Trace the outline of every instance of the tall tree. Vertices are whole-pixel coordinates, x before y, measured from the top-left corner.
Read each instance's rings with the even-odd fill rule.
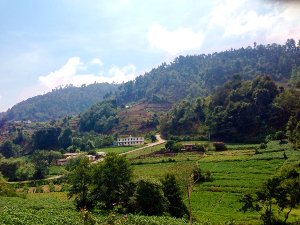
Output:
[[[74,169],[71,172],[68,177],[68,181],[70,185],[69,193],[68,194],[69,198],[75,196],[75,202],[77,210],[82,209],[90,209],[92,208],[94,203],[92,197],[91,199],[91,194],[90,189],[92,181],[92,171],[89,166],[89,162],[88,158],[84,157],[83,157],[81,158],[80,158],[78,163]]]
[[[172,174],[167,174],[161,182],[162,182],[164,195],[167,199],[169,204],[168,205],[168,212],[169,212],[171,216],[180,218],[184,216],[184,215],[189,213],[182,199],[180,188],[178,183],[174,175]]]
[[[125,157],[113,153],[109,153],[105,158],[104,162],[97,164],[94,169],[93,176],[93,195],[95,200],[103,204],[106,209],[112,209],[114,205],[128,205],[129,198],[133,195],[132,180],[133,175],[132,170],[128,161]]]

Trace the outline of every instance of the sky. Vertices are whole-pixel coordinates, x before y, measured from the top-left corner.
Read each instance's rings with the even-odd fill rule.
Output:
[[[72,84],[78,86],[98,82],[111,82],[122,83],[141,75],[164,62],[169,63],[180,55],[206,54],[233,48],[252,46],[254,42],[261,44],[284,43],[289,38],[294,38],[297,42],[300,38],[300,1],[258,0],[120,0],[0,0],[0,112],[5,111],[17,103],[30,97],[48,92],[61,85]]]

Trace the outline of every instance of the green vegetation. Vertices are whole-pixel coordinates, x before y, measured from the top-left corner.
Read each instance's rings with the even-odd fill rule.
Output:
[[[118,124],[117,109],[117,105],[115,101],[113,100],[107,100],[92,106],[91,108],[81,115],[80,121],[79,126],[80,124],[80,131],[95,131],[95,132],[107,134],[112,129],[114,125]]]
[[[166,137],[173,135],[184,135],[188,134],[193,135],[206,135],[215,140],[220,140],[234,142],[262,142],[268,134],[277,139],[284,139],[284,132],[287,122],[290,138],[297,136],[297,120],[295,117],[300,108],[300,103],[299,99],[294,99],[293,95],[283,95],[284,91],[280,91],[274,82],[268,77],[258,77],[251,81],[242,81],[240,76],[235,76],[233,80],[226,83],[220,87],[210,96],[206,98],[199,98],[191,102],[184,100],[161,118],[161,133]],[[281,132],[281,137],[275,136],[276,132]],[[289,107],[286,107],[286,102],[289,102]]]
[[[179,56],[174,61],[169,64],[165,63],[142,76],[137,77],[134,81],[130,81],[122,85],[117,96],[118,103],[123,103],[134,102],[146,99],[150,102],[170,102],[174,103],[185,98],[192,98],[206,95],[214,92],[214,88],[223,84],[238,74],[242,79],[249,80],[253,79],[258,75],[270,75],[273,80],[280,82],[280,81],[289,80],[293,71],[298,71],[300,64],[299,57],[300,47],[296,45],[294,39],[288,39],[285,45],[274,44],[264,45],[259,45],[211,54],[205,54],[190,56]]]
[[[171,171],[181,180],[180,185],[184,191],[186,183],[183,178],[189,174],[188,166],[192,170],[196,164],[204,171],[210,171],[213,180],[204,183],[196,184],[191,195],[191,204],[193,216],[200,222],[205,222],[209,221],[213,224],[224,224],[225,221],[233,221],[244,224],[259,224],[260,215],[253,212],[244,213],[240,210],[243,204],[239,202],[245,193],[253,193],[258,189],[270,178],[275,174],[290,166],[299,164],[300,152],[293,150],[291,145],[280,145],[278,140],[268,143],[266,149],[260,149],[257,155],[255,149],[259,145],[228,144],[228,150],[223,152],[208,151],[205,156],[190,152],[184,153],[179,153],[171,158],[176,162],[169,162],[169,156],[163,156],[149,157],[136,159],[134,162],[140,162],[134,165],[134,172],[136,179],[144,178],[145,179],[162,179],[165,175]],[[300,215],[298,211],[293,210],[288,221],[294,221],[299,219]],[[285,152],[288,159],[283,158]]]
[[[102,148],[96,149],[97,152],[114,153],[117,153],[118,154],[127,152],[135,149],[136,148],[138,147],[134,146],[114,146],[116,147],[112,147]]]
[[[148,73],[122,85],[116,93],[107,94],[105,100],[92,106],[86,111],[75,117],[68,117],[43,123],[17,122],[5,122],[17,118],[25,119],[31,109],[19,113],[17,109],[22,103],[9,111],[4,119],[0,121],[0,201],[0,224],[150,224],[184,224],[188,221],[211,224],[259,224],[261,219],[265,224],[273,224],[278,221],[282,224],[300,223],[299,205],[300,111],[299,71],[300,65],[300,46],[295,46],[295,41],[289,39],[285,45],[262,45],[207,55],[179,57],[169,65],[164,64]],[[167,143],[128,153],[133,147],[112,147],[113,142],[121,134],[145,134],[150,141],[155,141],[155,133],[159,127],[162,135],[169,139]],[[108,153],[106,158],[94,164],[85,157],[73,158],[66,167],[54,167],[55,160],[61,158],[63,153],[82,151],[94,155],[98,150]],[[43,120],[48,118],[47,113],[42,113],[32,105],[32,118]],[[54,175],[65,174],[57,180],[30,180],[48,177]],[[44,107],[50,111],[54,108],[48,103]],[[57,190],[63,192],[58,194],[45,192]],[[28,181],[9,184],[5,181]],[[147,217],[142,215],[158,215],[162,217]],[[252,209],[255,211],[245,212],[240,209]],[[168,217],[171,216],[183,218],[178,220]],[[72,86],[60,91],[72,90]],[[27,193],[43,192],[43,194],[27,194]],[[21,195],[14,191],[14,186],[19,191]],[[64,191],[68,192],[69,201]],[[21,204],[26,206],[19,210]],[[74,114],[68,111],[66,115]],[[117,154],[127,153],[122,156]]]
[[[46,94],[37,96],[17,104],[14,106],[3,115],[3,119],[8,121],[15,120],[47,121],[60,118],[66,116],[76,115],[84,111],[94,104],[102,100],[104,96],[117,90],[119,85],[115,84],[101,83],[102,84],[97,83],[89,85],[82,85],[81,87],[77,87],[70,85],[63,87],[57,88]]]

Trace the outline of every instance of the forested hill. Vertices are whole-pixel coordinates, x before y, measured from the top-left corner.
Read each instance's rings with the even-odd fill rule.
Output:
[[[265,45],[255,45],[252,47],[243,48],[205,55],[183,56],[177,57],[174,61],[169,64],[165,63],[142,76],[137,77],[135,81],[128,82],[122,85],[118,94],[117,99],[119,104],[137,101],[145,99],[151,102],[168,102],[173,103],[186,97],[204,96],[211,93],[214,88],[225,83],[235,75],[239,74],[243,80],[250,80],[259,75],[268,75],[276,82],[285,82],[289,80],[293,71],[300,71],[300,40],[297,45],[293,39],[288,39],[284,45],[275,44]]]
[[[2,116],[7,120],[23,120],[42,121],[46,121],[59,118],[68,115],[76,115],[84,111],[92,105],[102,100],[105,95],[115,92],[118,88],[120,86],[116,84],[100,83],[96,83],[89,85],[82,85],[81,87],[77,87],[70,85],[52,90],[52,91],[46,94],[33,97],[26,100],[15,105]]]

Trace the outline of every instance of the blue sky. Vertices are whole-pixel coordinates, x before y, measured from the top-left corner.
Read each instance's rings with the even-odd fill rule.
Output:
[[[45,93],[60,85],[72,84],[76,85],[87,84],[95,82],[121,82],[130,80],[148,71],[164,62],[170,62],[180,55],[210,53],[226,49],[252,46],[253,42],[262,43],[284,43],[288,37],[300,40],[300,6],[299,1],[243,0],[209,0],[205,1],[195,0],[111,0],[107,1],[97,0],[0,0],[0,63],[0,112],[8,109],[18,102],[36,95]]]

